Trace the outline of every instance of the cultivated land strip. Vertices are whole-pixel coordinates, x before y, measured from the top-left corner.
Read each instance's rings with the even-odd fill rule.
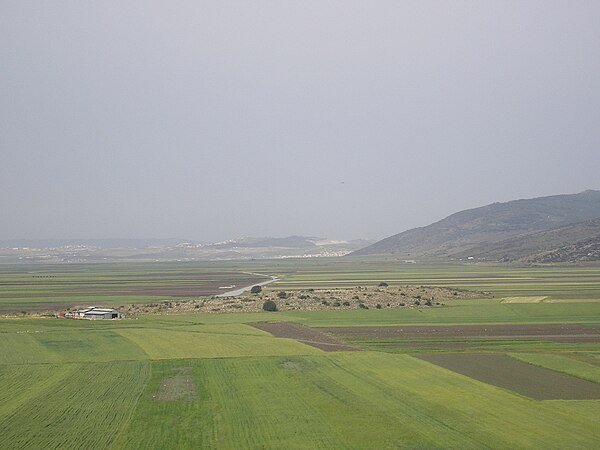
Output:
[[[531,365],[503,354],[420,354],[415,357],[489,384],[501,387],[538,400],[589,400],[600,399],[600,384],[571,376],[541,367]]]
[[[392,337],[474,337],[480,338],[485,337],[493,338],[502,337],[533,337],[544,338],[562,336],[588,336],[597,338],[600,343],[600,327],[588,327],[583,325],[566,323],[562,324],[496,325],[460,325],[446,326],[442,325],[432,326],[426,326],[412,325],[408,326],[352,327],[315,327],[316,330],[346,338],[377,337],[381,338]]]
[[[358,351],[360,348],[348,344],[332,336],[315,329],[304,326],[300,324],[287,322],[265,322],[261,323],[250,323],[254,327],[267,332],[277,337],[293,339],[303,343],[320,349],[328,352],[337,351]]]

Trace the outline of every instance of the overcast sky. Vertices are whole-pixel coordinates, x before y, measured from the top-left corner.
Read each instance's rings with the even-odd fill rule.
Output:
[[[380,238],[443,218],[452,212],[493,202],[600,188],[600,1],[346,1],[132,1],[56,1],[0,0],[0,238],[178,237],[208,241],[244,236],[313,235],[334,238]]]

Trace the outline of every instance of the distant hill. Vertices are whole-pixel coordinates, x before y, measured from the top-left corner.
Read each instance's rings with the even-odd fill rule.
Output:
[[[461,211],[428,226],[409,230],[392,236],[352,253],[352,255],[393,255],[407,258],[440,259],[467,257],[475,250],[481,254],[488,252],[498,255],[502,246],[508,250],[508,242],[500,243],[514,237],[523,236],[524,240],[516,244],[527,247],[525,243],[534,238],[524,238],[526,234],[550,230],[593,219],[600,218],[600,191],[589,190],[581,193],[517,200],[504,203],[495,203],[482,207]],[[497,242],[500,247],[493,247]],[[536,246],[531,243],[531,250]],[[579,233],[574,229],[573,234]]]

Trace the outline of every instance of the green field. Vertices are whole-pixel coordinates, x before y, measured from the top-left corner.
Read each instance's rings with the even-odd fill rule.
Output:
[[[148,284],[175,283],[178,273],[199,273],[199,278],[238,271],[266,273],[282,277],[273,289],[387,283],[449,286],[493,292],[495,298],[451,301],[444,306],[429,308],[270,313],[154,315],[115,321],[82,321],[24,316],[0,319],[0,447],[13,449],[70,448],[160,449],[169,448],[274,448],[461,448],[600,448],[600,400],[537,400],[511,389],[420,359],[424,355],[444,355],[452,360],[457,350],[451,346],[468,342],[460,337],[417,338],[418,347],[406,345],[406,339],[354,339],[364,351],[328,353],[290,338],[277,338],[249,324],[262,321],[290,321],[313,327],[496,325],[503,324],[571,324],[592,329],[600,328],[600,267],[525,268],[460,265],[419,266],[388,261],[299,261],[187,264],[83,266],[37,266],[34,270],[63,275],[64,280],[101,278],[117,292],[119,275],[158,273],[156,280],[146,274]],[[546,387],[563,380],[585,381],[586,390],[600,383],[600,344],[593,340],[565,342],[515,337],[496,341],[474,340],[475,345],[460,349],[460,355],[474,355],[474,361],[515,361],[514,367],[524,367],[525,383],[533,384],[546,373]],[[0,271],[0,302],[15,304],[15,293],[22,295],[18,308],[44,298],[42,286],[21,291],[8,280],[26,280],[31,267],[7,266]],[[69,303],[72,291],[57,295],[62,288],[54,285],[48,298],[52,304]],[[540,301],[502,302],[503,297],[549,297]],[[494,359],[477,355],[500,355]]]

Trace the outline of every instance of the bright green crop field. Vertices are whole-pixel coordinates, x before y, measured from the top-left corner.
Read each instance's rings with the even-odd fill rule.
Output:
[[[509,449],[600,449],[600,399],[537,400],[427,361],[426,354],[497,354],[528,368],[527,373],[552,373],[589,383],[600,383],[600,343],[593,335],[600,326],[600,267],[502,267],[471,265],[416,265],[387,261],[327,260],[265,261],[143,265],[3,266],[0,271],[0,303],[27,310],[27,303],[73,304],[73,296],[95,296],[99,306],[120,304],[127,287],[152,286],[146,301],[152,301],[163,282],[171,286],[193,284],[196,271],[201,283],[210,278],[226,283],[227,274],[252,271],[281,277],[271,289],[281,290],[368,285],[380,283],[446,286],[492,292],[493,298],[448,301],[444,306],[400,309],[221,314],[175,314],[132,317],[117,321],[86,321],[27,316],[0,318],[0,449],[101,449],[277,449],[486,448]],[[357,338],[349,341],[363,351],[327,352],[290,337],[276,337],[251,325],[263,321],[296,323],[311,327],[572,326],[591,333],[568,340],[509,336],[499,340],[468,340],[459,336],[433,338],[428,335],[410,342],[399,338]],[[55,276],[47,298],[44,289],[28,272]],[[125,299],[137,301],[137,293]],[[535,376],[525,381],[535,384]]]

